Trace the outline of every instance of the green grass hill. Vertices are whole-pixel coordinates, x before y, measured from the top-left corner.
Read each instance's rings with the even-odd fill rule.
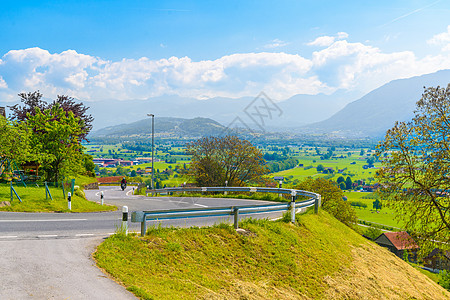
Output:
[[[316,215],[309,213],[299,216],[295,225],[281,221],[255,220],[245,220],[240,223],[241,231],[235,231],[231,226],[223,224],[211,227],[199,228],[151,228],[145,237],[117,234],[105,240],[98,248],[94,256],[99,266],[139,297],[145,299],[450,299],[450,294],[430,279],[388,251],[365,239],[323,211]]]

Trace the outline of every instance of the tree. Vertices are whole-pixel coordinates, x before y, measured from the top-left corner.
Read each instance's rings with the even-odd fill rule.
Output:
[[[316,168],[317,172],[322,172],[324,170],[324,166],[321,164],[319,164]]]
[[[367,158],[366,161],[367,162],[369,167],[373,167],[374,166],[375,158],[374,156],[371,156]]]
[[[343,176],[339,176],[337,180],[337,182],[338,184],[346,182],[345,181],[345,180]]]
[[[314,179],[310,177],[297,184],[296,189],[311,191],[317,193],[321,195],[322,203],[322,208],[331,214],[337,219],[349,226],[357,221],[356,213],[349,203],[343,200],[343,191],[339,188],[335,182],[322,178],[318,178]]]
[[[31,146],[36,153],[39,153],[39,160],[46,174],[46,180],[51,181],[58,181],[61,175],[75,173],[82,167],[81,162],[83,162],[82,149],[80,142],[80,134],[84,133],[81,125],[79,121],[72,112],[66,113],[59,105],[56,105],[49,109],[42,111],[37,107],[34,115],[28,115],[27,125],[31,129],[33,133],[30,138]]]
[[[398,218],[404,225],[407,231],[416,236],[416,240],[424,251],[436,246],[444,247],[449,245],[440,242],[450,243],[450,202],[449,198],[450,182],[450,83],[446,88],[434,87],[426,88],[421,98],[417,103],[413,119],[408,122],[397,122],[393,128],[387,131],[385,138],[377,147],[377,156],[381,158],[382,167],[378,171],[376,176],[381,185],[380,192],[387,205],[395,210]],[[381,155],[388,152],[387,156]]]
[[[12,119],[21,122],[26,122],[29,118],[36,115],[37,109],[42,112],[46,110],[50,110],[56,106],[61,107],[67,116],[69,112],[72,112],[77,119],[79,124],[82,128],[82,131],[79,136],[83,140],[87,141],[86,137],[92,128],[93,117],[87,114],[88,107],[84,106],[83,103],[76,103],[74,98],[64,95],[58,95],[55,101],[49,104],[42,100],[43,95],[38,91],[25,93],[19,93],[20,100],[23,104],[23,106],[15,105],[8,107],[12,112]]]
[[[234,136],[226,136],[224,137],[205,137],[196,141],[187,144],[187,153],[192,156],[192,161],[188,171],[189,175],[193,176],[197,184],[201,186],[224,186],[226,180],[229,186],[243,186],[247,183],[252,182],[257,182],[262,180],[262,176],[268,172],[262,152],[246,140],[242,140]]]
[[[10,121],[1,115],[0,116],[0,159],[5,158],[10,159],[14,159],[18,163],[24,162],[28,160],[32,159],[32,155],[29,142],[30,137],[30,133],[25,124],[19,124]]]
[[[378,199],[376,199],[373,203],[373,209],[377,210],[377,211],[382,209],[382,202]]]
[[[345,181],[346,189],[348,190],[352,189],[352,181],[350,177],[348,175]]]

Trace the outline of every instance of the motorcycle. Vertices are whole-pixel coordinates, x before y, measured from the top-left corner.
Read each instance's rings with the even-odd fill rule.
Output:
[[[126,188],[127,186],[127,184],[126,183],[121,183],[121,188],[123,192]]]

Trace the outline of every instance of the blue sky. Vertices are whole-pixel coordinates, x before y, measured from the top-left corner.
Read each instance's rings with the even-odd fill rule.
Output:
[[[106,1],[0,1],[0,100],[14,101],[18,92],[38,89],[51,99],[57,94],[66,94],[89,101],[109,99],[131,100],[168,95],[175,95],[202,99],[219,96],[230,97],[254,96],[263,90],[275,99],[281,100],[297,94],[332,94],[338,91],[365,93],[391,80],[433,72],[450,67],[450,3],[446,1],[167,1]]]

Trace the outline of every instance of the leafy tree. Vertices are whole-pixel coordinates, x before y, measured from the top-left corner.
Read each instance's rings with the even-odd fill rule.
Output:
[[[32,154],[29,142],[30,137],[30,133],[25,124],[19,124],[10,121],[1,115],[0,116],[0,159],[3,158],[14,159],[18,163],[20,163],[32,159],[33,154]]]
[[[93,157],[91,155],[87,154],[83,154],[83,165],[86,171],[86,175],[90,176],[95,177],[95,168],[96,166],[93,161]]]
[[[316,168],[317,172],[322,172],[324,170],[324,166],[321,164],[319,164]]]
[[[31,117],[35,116],[38,110],[42,112],[46,110],[50,110],[56,106],[61,107],[67,116],[69,112],[72,112],[77,120],[82,129],[79,136],[82,140],[86,140],[86,137],[92,128],[93,117],[87,114],[88,107],[84,106],[83,103],[76,103],[74,98],[64,95],[58,95],[55,101],[49,104],[42,100],[43,95],[38,91],[25,93],[19,93],[20,100],[23,104],[23,106],[15,105],[8,107],[12,112],[12,119],[21,122],[27,121]]]
[[[371,156],[367,158],[366,161],[369,167],[373,167],[374,166],[375,158],[374,156]]]
[[[345,182],[345,180],[343,176],[339,176],[337,180],[338,185],[339,184]]]
[[[441,286],[450,291],[450,272],[446,270],[442,270],[439,274],[439,277],[438,282]]]
[[[373,227],[369,227],[364,231],[364,235],[372,240],[374,240],[382,234],[382,232],[379,228]]]
[[[310,177],[297,184],[296,189],[311,191],[317,193],[321,195],[322,203],[322,208],[331,214],[336,218],[345,224],[349,226],[357,221],[356,213],[349,203],[343,200],[343,191],[339,188],[335,182],[322,178],[318,178],[314,179]]]
[[[340,189],[343,190],[347,189],[346,188],[346,186],[344,182],[341,182],[338,184]]]
[[[381,158],[382,166],[378,171],[376,176],[381,185],[380,193],[383,199],[387,200],[387,204],[396,211],[397,218],[401,220],[407,231],[419,238],[415,239],[425,251],[435,247],[437,241],[450,243],[450,203],[448,191],[450,190],[450,83],[446,88],[434,87],[426,88],[422,97],[417,103],[414,118],[408,122],[397,122],[393,128],[387,131],[385,138],[377,147],[377,156]],[[439,244],[440,247],[449,244]],[[390,153],[386,156],[380,154]]]
[[[373,209],[377,210],[381,210],[382,208],[382,202],[378,199],[376,199],[373,203]]]
[[[187,144],[187,153],[192,156],[192,162],[189,169],[189,174],[194,177],[197,184],[201,186],[224,186],[226,180],[229,186],[242,186],[249,182],[256,182],[262,180],[262,176],[268,172],[262,152],[246,140],[242,140],[234,136],[226,136],[221,138],[217,137],[206,137]]]
[[[345,181],[346,189],[348,190],[352,189],[352,181],[350,177],[348,175]]]
[[[82,152],[82,147],[80,143],[80,133],[83,134],[83,129],[79,121],[72,112],[66,113],[59,105],[56,105],[49,109],[42,111],[37,107],[35,115],[28,115],[27,125],[31,129],[33,133],[30,138],[31,146],[37,154],[39,152],[39,159],[46,174],[46,180],[51,181],[59,181],[61,173],[69,174],[75,172],[81,168],[81,161],[83,161]]]
[[[363,156],[365,152],[364,149],[361,149],[360,154],[360,156]]]

